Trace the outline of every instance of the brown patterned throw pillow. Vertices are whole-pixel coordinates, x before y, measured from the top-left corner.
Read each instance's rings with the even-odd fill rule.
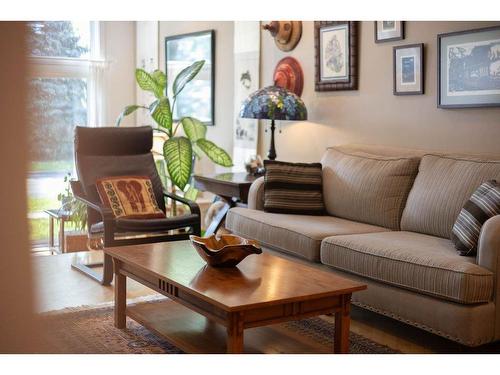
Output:
[[[99,195],[104,205],[112,209],[113,213],[116,218],[133,218],[137,219],[164,218],[165,214],[159,207],[156,200],[150,178],[146,176],[114,176],[97,180],[96,184]]]
[[[482,225],[490,218],[500,214],[500,186],[496,180],[491,180],[480,185],[463,207],[453,227],[451,235],[451,239],[460,255],[467,256],[472,256],[476,255],[479,238]]]
[[[264,163],[265,168],[264,201],[264,211],[268,212],[279,213],[314,215],[323,215],[325,211],[322,190],[322,167],[320,163],[313,163],[309,164],[301,163],[293,163],[265,160]]]

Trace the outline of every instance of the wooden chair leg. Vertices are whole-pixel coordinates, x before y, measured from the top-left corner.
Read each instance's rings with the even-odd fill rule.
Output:
[[[49,249],[51,253],[51,255],[57,252],[53,251],[55,250],[54,231],[54,218],[51,216],[49,216]]]
[[[111,256],[110,256],[106,254],[104,256],[103,273],[101,285],[110,285],[113,279],[113,262]]]
[[[112,258],[108,255],[104,254],[104,262],[100,263],[85,264],[81,263],[72,263],[71,267],[80,272],[100,283],[101,285],[106,286],[110,285],[113,280],[113,267]],[[93,268],[99,267],[103,266],[103,270],[102,274],[96,272]]]

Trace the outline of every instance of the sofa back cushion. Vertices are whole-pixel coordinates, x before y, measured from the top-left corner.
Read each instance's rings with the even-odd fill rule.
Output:
[[[424,156],[421,161],[418,174],[410,193],[403,214],[401,222],[401,230],[429,234],[449,239],[454,224],[463,206],[477,188],[485,181],[496,179],[500,180],[500,160],[488,160],[463,156],[429,154]]]
[[[339,147],[332,147],[327,150],[322,159],[323,171],[323,194],[328,214],[338,217],[385,227],[396,230],[400,228],[400,221],[407,197],[413,183],[418,170],[419,158],[411,156],[396,157],[376,155]]]

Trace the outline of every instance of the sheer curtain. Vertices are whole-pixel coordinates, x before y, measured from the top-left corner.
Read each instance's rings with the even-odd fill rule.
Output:
[[[105,90],[105,82],[104,77],[105,73],[108,68],[108,63],[104,61],[98,61],[94,60],[89,62],[88,91],[88,126],[94,127],[103,126],[105,122],[105,97],[103,94]]]
[[[91,24],[91,52],[88,67],[88,126],[96,127],[105,125],[105,115],[106,111],[105,100],[105,74],[109,67],[109,62],[105,60],[105,27],[103,22],[92,21]]]

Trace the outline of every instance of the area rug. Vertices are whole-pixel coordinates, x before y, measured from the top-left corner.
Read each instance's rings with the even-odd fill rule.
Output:
[[[107,304],[99,306],[71,308],[42,314],[43,323],[50,330],[49,341],[51,352],[58,353],[85,354],[184,354],[181,350],[170,343],[163,338],[156,335],[131,319],[127,318],[127,328],[122,330],[115,328],[113,324],[113,305]],[[287,330],[290,334],[303,336],[329,348],[333,348],[334,324],[320,317],[280,324],[282,329]],[[355,333],[350,332],[350,354],[395,354],[399,352]],[[161,302],[153,300],[148,303]]]

